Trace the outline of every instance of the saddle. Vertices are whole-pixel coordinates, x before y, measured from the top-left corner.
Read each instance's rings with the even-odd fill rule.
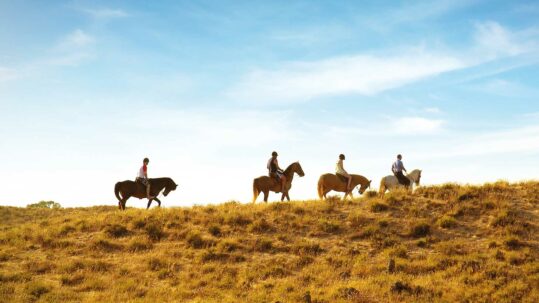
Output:
[[[348,182],[348,179],[345,177],[339,174],[335,174],[341,182],[346,183]]]

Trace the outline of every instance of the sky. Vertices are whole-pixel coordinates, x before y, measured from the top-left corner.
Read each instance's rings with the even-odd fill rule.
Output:
[[[539,2],[533,1],[84,1],[0,1],[0,144],[2,205],[23,206],[43,200],[53,200],[65,207],[118,204],[112,189],[117,181],[134,180],[144,157],[150,157],[149,177],[172,177],[180,187],[162,200],[165,207],[252,200],[252,178],[267,174],[266,163],[275,149],[282,167],[299,160],[306,177],[296,177],[289,195],[293,199],[315,199],[318,176],[333,171],[339,154],[346,154],[344,165],[348,172],[367,176],[376,190],[382,177],[391,173],[390,166],[399,152],[407,169],[423,169],[422,185],[451,182],[479,184],[484,182],[538,180],[539,170]],[[147,202],[131,198],[126,205],[144,208]],[[277,201],[281,195],[272,193],[269,201]]]

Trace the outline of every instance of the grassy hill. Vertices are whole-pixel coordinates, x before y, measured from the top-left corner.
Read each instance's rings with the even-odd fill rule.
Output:
[[[480,186],[446,185],[420,188],[412,196],[398,191],[380,200],[373,191],[356,200],[343,203],[337,200],[245,205],[232,202],[217,206],[145,210],[132,208],[122,212],[112,206],[68,209],[43,209],[0,207],[0,302],[306,302],[308,295],[315,302],[539,302],[539,182],[512,184],[500,182]]]

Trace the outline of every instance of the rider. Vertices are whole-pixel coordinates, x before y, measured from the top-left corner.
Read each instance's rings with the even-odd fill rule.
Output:
[[[348,193],[351,189],[351,183],[352,179],[351,177],[344,168],[343,165],[343,160],[345,160],[345,155],[340,153],[338,162],[336,164],[336,174],[341,176],[347,179],[347,191]]]
[[[149,160],[148,158],[144,158],[143,162],[143,166],[140,168],[137,176],[136,181],[141,182],[146,188],[147,198],[149,199],[153,199],[154,197],[150,195],[150,182],[148,178],[147,171],[147,165],[149,164]]]
[[[410,181],[405,175],[404,177],[403,171],[407,172],[401,160],[402,160],[402,156],[403,155],[399,154],[397,156],[397,160],[393,163],[392,167],[392,171],[397,179],[398,179],[399,183],[407,187],[410,186]]]
[[[269,176],[277,179],[281,184],[281,192],[283,192],[284,193],[286,181],[286,176],[284,175],[284,171],[279,167],[277,157],[278,155],[276,151],[272,151],[272,157],[268,160],[267,167],[269,171]]]

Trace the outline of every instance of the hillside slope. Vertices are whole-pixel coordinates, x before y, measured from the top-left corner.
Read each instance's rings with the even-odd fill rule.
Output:
[[[398,191],[381,199],[371,192],[354,201],[342,202],[332,199],[326,202],[316,201],[246,205],[232,202],[217,206],[145,210],[132,208],[122,212],[113,207],[99,207],[55,210],[0,207],[0,302],[296,302],[306,302],[308,296],[315,302],[539,302],[539,182],[512,184],[499,182],[478,187],[451,185],[419,188],[412,196]]]

